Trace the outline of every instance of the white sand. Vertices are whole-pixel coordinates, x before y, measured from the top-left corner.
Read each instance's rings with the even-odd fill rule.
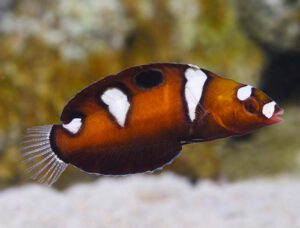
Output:
[[[0,192],[0,227],[6,228],[15,227],[29,228],[82,227],[86,228],[117,227],[131,227],[135,228],[146,227],[168,227],[203,227],[207,228],[214,227],[246,228],[271,227],[300,227],[300,180],[287,178],[251,180],[243,182],[221,185],[210,182],[201,182],[195,186],[190,185],[187,180],[165,172],[162,176],[146,175],[139,175],[122,178],[104,178],[92,184],[77,185],[63,192],[58,192],[53,189],[38,185],[30,185]]]

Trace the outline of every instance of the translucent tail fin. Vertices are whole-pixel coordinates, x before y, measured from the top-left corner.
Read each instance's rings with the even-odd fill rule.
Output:
[[[67,164],[58,157],[55,152],[51,147],[50,140],[50,135],[53,125],[47,125],[45,126],[39,126],[27,129],[27,131],[23,138],[21,143],[21,147],[22,157],[24,162],[28,167],[27,171],[31,178],[41,183],[44,183],[50,186],[57,181],[59,177],[66,168]]]

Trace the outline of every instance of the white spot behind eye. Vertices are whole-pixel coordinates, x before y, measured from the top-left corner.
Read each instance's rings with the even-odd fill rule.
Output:
[[[67,124],[63,124],[62,126],[70,132],[74,134],[78,133],[78,132],[80,129],[82,125],[82,121],[81,118],[73,118],[75,119],[71,119],[73,120]]]
[[[263,115],[267,117],[267,118],[271,118],[273,116],[275,109],[275,105],[277,104],[273,101],[271,102],[270,102],[264,105],[262,111]]]
[[[249,85],[245,86],[244,86],[238,89],[237,94],[237,98],[241,101],[243,101],[247,99],[251,96],[252,92],[252,89],[253,87]]]
[[[185,72],[185,77],[187,80],[185,87],[185,98],[187,103],[188,109],[188,113],[191,121],[195,120],[196,116],[196,108],[202,96],[203,90],[204,85],[207,79],[207,76],[202,70],[194,68],[188,68]]]
[[[113,115],[120,126],[124,127],[127,115],[130,105],[127,95],[119,89],[117,88],[112,88],[107,90],[102,94],[101,98],[103,102],[107,105],[108,105],[109,112]]]

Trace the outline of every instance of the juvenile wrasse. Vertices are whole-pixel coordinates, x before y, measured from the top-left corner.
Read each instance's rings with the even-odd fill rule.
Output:
[[[206,141],[238,135],[242,135],[265,126],[281,122],[283,111],[274,101],[263,92],[251,86],[238,83],[221,77],[207,70],[189,64],[157,63],[132,67],[117,74],[109,76],[92,84],[78,93],[67,103],[61,115],[62,124],[39,126],[28,129],[22,143],[22,155],[26,163],[29,163],[29,172],[33,178],[50,185],[54,183],[69,164],[87,172],[92,173],[111,175],[120,175],[138,173],[155,170],[171,162],[180,152],[183,144]]]

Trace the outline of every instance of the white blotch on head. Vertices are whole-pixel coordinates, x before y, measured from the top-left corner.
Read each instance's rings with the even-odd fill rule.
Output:
[[[101,97],[102,101],[107,105],[108,105],[109,112],[113,115],[120,126],[124,127],[127,115],[130,105],[127,95],[119,89],[117,88],[110,88],[103,93]]]
[[[80,129],[82,125],[82,119],[80,118],[73,118],[75,119],[71,119],[73,120],[67,124],[63,124],[62,126],[70,132],[74,134],[78,133],[78,132]]]
[[[264,105],[262,111],[263,115],[267,117],[267,118],[271,118],[273,116],[275,109],[276,104],[273,100],[272,102],[270,102]]]
[[[245,86],[244,86],[238,89],[237,94],[237,98],[241,101],[243,101],[247,99],[251,96],[252,92],[252,89],[253,87],[249,85]]]
[[[204,85],[207,79],[207,76],[201,69],[192,67],[194,68],[188,68],[185,72],[185,77],[187,81],[185,85],[185,98],[187,103],[188,111],[189,116],[191,121],[194,121],[196,117],[196,108],[202,96],[203,90]]]

